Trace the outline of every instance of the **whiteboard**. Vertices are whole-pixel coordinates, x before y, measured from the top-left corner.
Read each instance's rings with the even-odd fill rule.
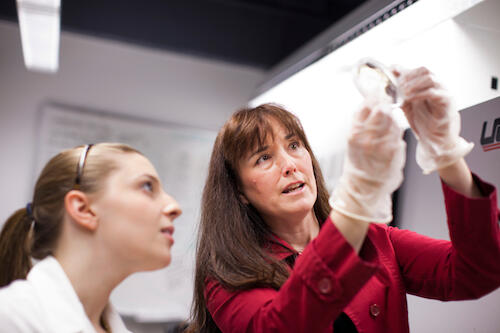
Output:
[[[42,106],[39,115],[38,139],[35,159],[36,163],[34,174],[36,178],[47,161],[61,150],[84,144],[103,142],[121,142],[136,148],[149,158],[157,170],[166,192],[172,195],[180,204],[183,213],[175,222],[175,243],[172,249],[172,262],[167,268],[152,272],[135,273],[120,284],[111,295],[111,300],[120,314],[132,317],[137,321],[150,322],[185,320],[188,316],[193,292],[194,259],[197,229],[200,213],[201,196],[208,168],[211,150],[216,136],[214,131],[133,117],[95,111],[54,103],[48,103]]]

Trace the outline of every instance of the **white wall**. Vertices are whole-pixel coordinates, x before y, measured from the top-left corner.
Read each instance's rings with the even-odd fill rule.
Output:
[[[63,32],[61,37],[60,54],[60,67],[57,74],[44,74],[27,71],[24,66],[18,24],[0,20],[0,218],[0,226],[14,210],[23,207],[32,195],[34,151],[36,136],[36,112],[44,102],[52,101],[99,110],[143,117],[217,130],[233,111],[246,103],[254,88],[263,76],[263,72],[256,69],[200,59],[172,53],[137,47],[122,43]]]

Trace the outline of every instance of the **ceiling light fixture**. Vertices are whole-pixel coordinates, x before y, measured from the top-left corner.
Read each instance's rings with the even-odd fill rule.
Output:
[[[60,8],[61,0],[17,0],[17,7],[23,53],[25,65],[29,70],[45,72],[54,72],[58,71],[59,53],[60,25]]]

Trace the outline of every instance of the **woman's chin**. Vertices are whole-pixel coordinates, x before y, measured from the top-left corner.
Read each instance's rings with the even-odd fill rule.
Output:
[[[167,253],[169,254],[164,255],[159,258],[156,258],[156,260],[150,262],[147,266],[143,266],[139,271],[152,271],[162,269],[168,266],[171,262],[172,258],[170,253]]]
[[[168,266],[171,262],[172,258],[170,253],[166,256],[165,256],[162,262],[160,267],[157,268],[159,269],[164,268]]]
[[[309,214],[314,214],[313,207],[308,205],[304,205],[303,207],[293,207],[293,209],[289,209],[283,210],[276,216],[276,219],[281,220],[285,219],[286,220],[294,221],[298,219],[303,219],[307,218]]]
[[[298,202],[288,209],[289,214],[300,215],[304,215],[304,216],[312,212],[314,206],[314,202],[310,202],[305,201],[301,202]]]

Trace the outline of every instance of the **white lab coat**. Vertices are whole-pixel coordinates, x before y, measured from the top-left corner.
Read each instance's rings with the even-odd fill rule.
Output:
[[[96,333],[84,310],[83,306],[64,271],[58,262],[54,257],[49,256],[35,265],[29,273],[26,280],[16,280],[9,285],[0,289],[0,332],[45,333]],[[105,310],[105,320],[113,333],[129,333],[120,317],[109,303]]]

